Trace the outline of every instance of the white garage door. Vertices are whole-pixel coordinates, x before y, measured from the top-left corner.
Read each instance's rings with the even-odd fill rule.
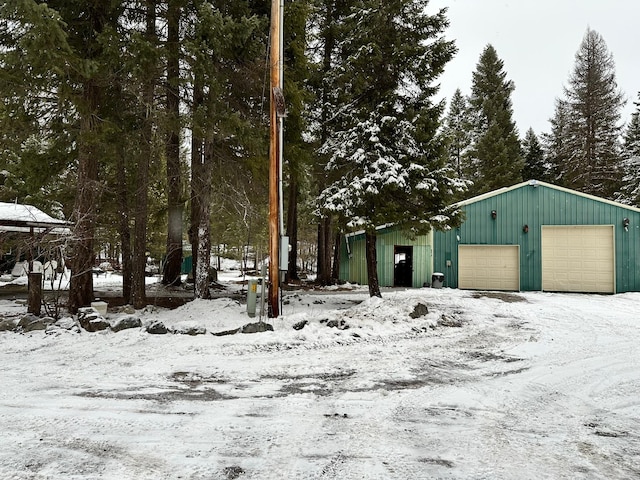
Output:
[[[615,262],[614,231],[613,224],[604,226],[542,226],[542,289],[546,291],[578,292],[593,293],[615,293]]]
[[[462,289],[519,291],[520,286],[519,263],[519,245],[459,245],[458,258],[459,266],[458,271],[459,277],[458,286]]]

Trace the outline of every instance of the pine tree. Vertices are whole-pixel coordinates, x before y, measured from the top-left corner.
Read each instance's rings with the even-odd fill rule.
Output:
[[[543,181],[547,180],[547,168],[545,162],[543,149],[541,144],[532,128],[527,131],[523,144],[523,148],[524,166],[522,172],[522,178],[525,180],[529,180],[534,179]]]
[[[604,40],[596,31],[588,29],[576,54],[574,68],[564,92],[566,107],[566,128],[562,140],[564,151],[569,155],[560,167],[562,183],[577,190],[610,199],[614,199],[621,186],[621,159],[619,139],[621,128],[619,124],[621,109],[625,102],[622,94],[618,89],[615,77],[615,66],[612,54],[608,50]]]
[[[448,24],[444,10],[432,16],[424,12],[424,2],[409,0],[392,0],[385,2],[362,0],[346,19],[345,37],[340,46],[340,53],[344,61],[336,68],[334,85],[338,88],[330,93],[343,101],[335,116],[335,122],[340,128],[322,144],[321,151],[329,157],[327,170],[340,173],[340,177],[325,188],[318,199],[321,208],[339,215],[349,225],[365,229],[369,292],[371,296],[380,296],[375,251],[377,225],[392,223],[416,233],[455,222],[455,213],[446,207],[458,184],[442,161],[443,143],[435,136],[443,110],[443,104],[435,104],[430,100],[437,90],[433,84],[455,52],[453,44],[443,39],[441,35]]]
[[[289,239],[290,248],[288,257],[287,282],[299,280],[297,271],[298,257],[298,227],[299,207],[304,198],[304,193],[308,188],[308,173],[313,147],[305,137],[308,127],[305,109],[311,103],[312,97],[307,87],[310,74],[310,63],[307,54],[308,42],[307,25],[311,12],[311,5],[307,2],[290,2],[285,4],[284,21],[284,63],[285,67],[284,94],[287,104],[287,116],[284,122],[284,148],[283,153],[286,170],[287,187],[286,192],[286,234]]]
[[[626,129],[623,138],[623,160],[624,170],[623,185],[618,199],[623,202],[640,208],[640,92],[638,95],[638,102],[635,102],[636,110],[632,113],[631,120]]]
[[[211,245],[211,218],[214,196],[232,195],[226,185],[235,186],[251,184],[255,160],[263,149],[261,131],[267,132],[260,123],[262,83],[264,79],[264,56],[267,26],[266,19],[253,14],[249,1],[228,2],[216,0],[195,2],[194,9],[189,16],[188,39],[185,44],[193,95],[191,106],[192,127],[192,180],[190,236],[194,267],[195,295],[199,298],[209,298],[209,276]],[[257,187],[250,199],[257,204],[265,203]]]
[[[472,91],[469,101],[474,116],[473,145],[470,154],[474,171],[472,179],[475,183],[471,188],[472,193],[480,194],[521,181],[523,162],[517,129],[512,118],[513,113],[512,109],[511,94],[515,88],[513,82],[507,79],[503,61],[498,56],[494,47],[488,44],[481,55],[473,75]]]
[[[346,20],[355,8],[359,0],[316,0],[311,21],[310,34],[310,50],[315,61],[309,83],[316,99],[310,109],[312,117],[311,125],[311,134],[319,145],[324,144],[337,131],[341,130],[340,117],[336,113],[341,111],[349,101],[343,93],[343,80],[342,67],[347,60],[346,53],[342,51],[342,39],[348,36],[349,24]],[[322,285],[332,284],[332,240],[336,222],[335,215],[325,209],[319,209],[317,217],[317,282]],[[317,196],[334,178],[337,172],[330,172],[325,168],[328,161],[328,155],[317,155],[312,170],[316,191],[312,193]]]
[[[472,124],[472,118],[470,115],[467,99],[462,94],[460,89],[456,89],[450,101],[449,110],[444,123],[443,134],[446,140],[447,144],[448,164],[456,173],[459,179],[467,179],[469,175],[467,163],[469,150],[471,143],[471,135],[470,131]]]
[[[567,102],[556,98],[554,116],[550,119],[551,127],[551,132],[542,134],[542,141],[545,159],[547,166],[547,177],[551,183],[566,186],[563,181],[562,171],[562,167],[567,164],[572,154],[569,146],[566,140],[568,139],[568,116],[569,114]]]
[[[166,258],[164,264],[162,284],[174,286],[181,283],[183,216],[184,207],[182,169],[180,153],[181,130],[180,121],[180,21],[182,16],[184,0],[167,0],[166,19],[167,23],[166,58],[166,83],[165,87],[166,97],[166,155],[168,215],[167,227]]]

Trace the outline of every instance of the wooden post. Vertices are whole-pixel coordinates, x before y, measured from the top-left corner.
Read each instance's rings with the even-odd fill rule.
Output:
[[[41,312],[42,286],[42,273],[38,272],[28,272],[28,308],[27,312],[34,315],[39,316]]]
[[[279,245],[280,241],[279,220],[279,154],[280,148],[279,141],[278,120],[276,104],[276,87],[280,92],[280,71],[279,67],[280,57],[280,13],[278,0],[272,0],[271,10],[270,53],[270,138],[269,161],[269,254],[270,258],[269,271],[269,291],[268,296],[269,316],[276,319],[279,315]]]

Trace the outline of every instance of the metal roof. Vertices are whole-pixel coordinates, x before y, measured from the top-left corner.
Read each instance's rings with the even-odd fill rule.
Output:
[[[542,186],[564,192],[612,205],[630,210],[636,212],[640,212],[640,208],[638,208],[585,193],[536,180],[529,180],[509,187],[505,187],[473,197],[459,202],[453,205],[457,207],[468,205],[514,190],[527,186],[535,187]]]
[[[67,221],[54,218],[34,206],[15,203],[8,203],[0,202],[0,232],[31,233],[50,233],[64,235],[70,232],[71,223]]]

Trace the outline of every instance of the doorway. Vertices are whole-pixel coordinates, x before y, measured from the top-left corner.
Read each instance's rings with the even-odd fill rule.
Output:
[[[413,283],[412,279],[413,275],[413,246],[396,246],[394,248],[394,287],[412,287]]]

